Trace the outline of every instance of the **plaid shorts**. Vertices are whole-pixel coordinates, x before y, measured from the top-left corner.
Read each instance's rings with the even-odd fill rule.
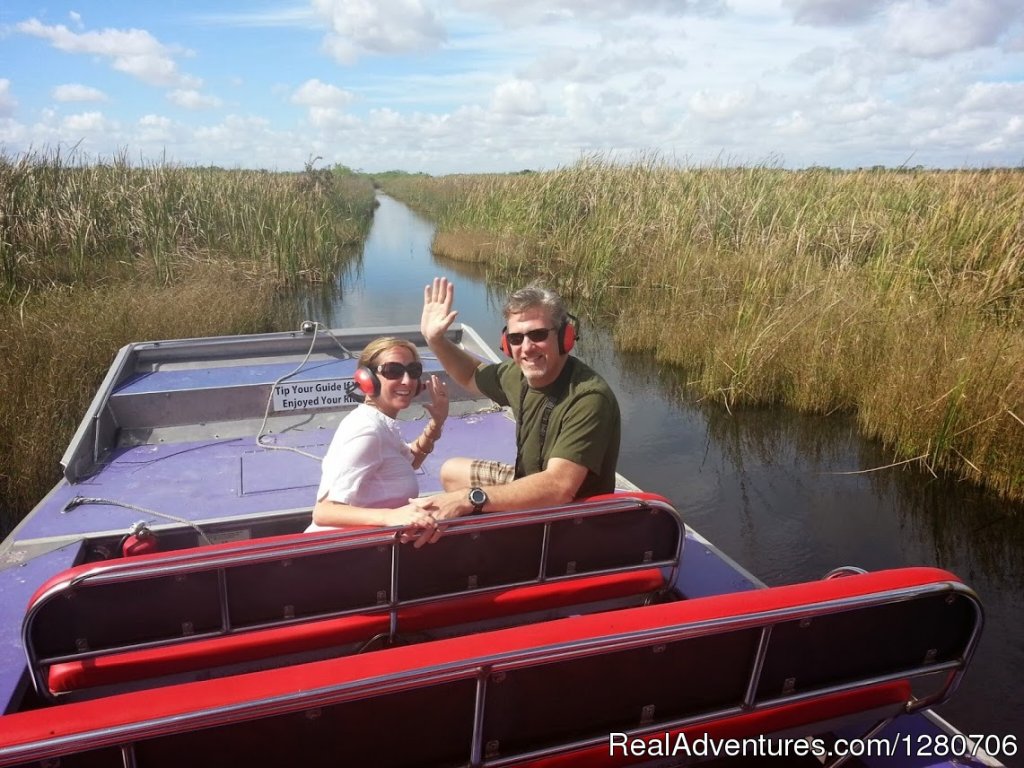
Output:
[[[499,485],[511,482],[514,478],[515,469],[513,465],[493,460],[472,460],[470,468],[470,485],[475,487],[480,486]]]

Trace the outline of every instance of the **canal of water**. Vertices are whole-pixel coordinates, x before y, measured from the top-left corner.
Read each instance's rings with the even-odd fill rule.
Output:
[[[973,663],[956,695],[937,711],[967,733],[1015,736],[1018,748],[1024,749],[1024,588],[1024,505],[1007,504],[961,484],[904,468],[880,469],[894,460],[875,443],[861,438],[851,417],[804,416],[782,409],[746,409],[730,413],[719,407],[695,404],[672,370],[664,370],[646,358],[617,353],[608,334],[586,322],[586,308],[574,308],[585,319],[575,353],[604,375],[617,393],[625,424],[619,471],[646,490],[668,496],[690,524],[770,586],[819,578],[835,566],[854,565],[871,570],[912,565],[935,565],[955,572],[978,593],[987,612],[984,633]],[[429,251],[434,225],[384,195],[361,256],[339,278],[334,295],[305,298],[307,316],[335,327],[418,324],[424,285],[437,274],[454,280],[459,318],[496,344],[502,324],[500,311],[508,286],[487,286],[480,271],[462,264],[435,260]],[[1007,765],[1024,766],[1024,756],[1002,756]],[[889,639],[881,632],[879,646]]]

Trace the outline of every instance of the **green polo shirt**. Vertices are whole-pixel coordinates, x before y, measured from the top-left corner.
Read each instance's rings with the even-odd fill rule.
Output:
[[[577,498],[615,491],[616,467],[620,443],[621,419],[616,397],[604,379],[580,360],[570,357],[558,379],[546,388],[531,389],[518,366],[512,361],[478,367],[474,381],[480,391],[502,406],[510,406],[517,420],[518,459],[516,477],[543,470],[551,458],[566,459],[587,468],[588,472],[577,494]],[[541,446],[545,410],[548,414],[545,438]],[[549,400],[554,406],[547,408]]]

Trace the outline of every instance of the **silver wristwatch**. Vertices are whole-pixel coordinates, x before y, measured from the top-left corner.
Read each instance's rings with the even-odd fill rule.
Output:
[[[479,487],[474,487],[469,489],[468,498],[469,502],[473,505],[473,513],[478,514],[482,512],[484,506],[488,501],[488,497],[485,491]]]

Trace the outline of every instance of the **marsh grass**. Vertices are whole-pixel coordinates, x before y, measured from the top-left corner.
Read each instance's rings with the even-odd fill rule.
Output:
[[[5,362],[0,371],[0,388],[4,393],[0,406],[0,492],[4,501],[2,526],[5,532],[47,492],[61,475],[58,461],[119,348],[131,341],[265,331],[285,321],[293,328],[296,320],[293,311],[279,305],[273,282],[226,262],[209,262],[177,267],[177,280],[170,285],[128,280],[99,286],[68,286],[24,297],[20,303],[0,307],[0,354]]]
[[[500,251],[502,246],[494,235],[483,231],[461,231],[459,232],[437,232],[431,246],[432,253],[438,257],[454,261],[471,262],[487,262],[494,258]]]
[[[266,331],[297,326],[297,302],[285,298],[294,285],[321,281],[333,275],[368,230],[375,199],[369,179],[309,167],[297,174],[161,166],[133,167],[123,159],[85,166],[57,153],[0,158],[0,357],[0,496],[3,500],[0,523],[4,534],[59,478],[59,459],[118,348],[131,341]]]
[[[215,257],[275,270],[281,283],[323,280],[334,273],[345,247],[363,240],[375,203],[369,179],[310,168],[299,174],[155,165],[135,167],[120,157],[112,162],[84,165],[57,153],[43,155],[0,156],[0,285],[15,289],[92,281],[112,275],[124,277],[145,264],[159,280],[172,281],[178,264],[187,259]]]
[[[492,233],[493,251],[477,256],[486,260],[491,279],[513,285],[544,275],[576,303],[606,317],[622,349],[650,354],[685,371],[691,395],[731,408],[744,404],[782,404],[810,412],[854,412],[864,433],[882,439],[898,460],[968,478],[1015,499],[1024,497],[1024,173],[1011,170],[934,172],[869,170],[850,172],[817,169],[795,172],[769,167],[679,169],[648,156],[625,166],[595,156],[554,172],[505,176],[408,177],[384,188],[436,217],[442,235],[457,243],[459,232]]]

